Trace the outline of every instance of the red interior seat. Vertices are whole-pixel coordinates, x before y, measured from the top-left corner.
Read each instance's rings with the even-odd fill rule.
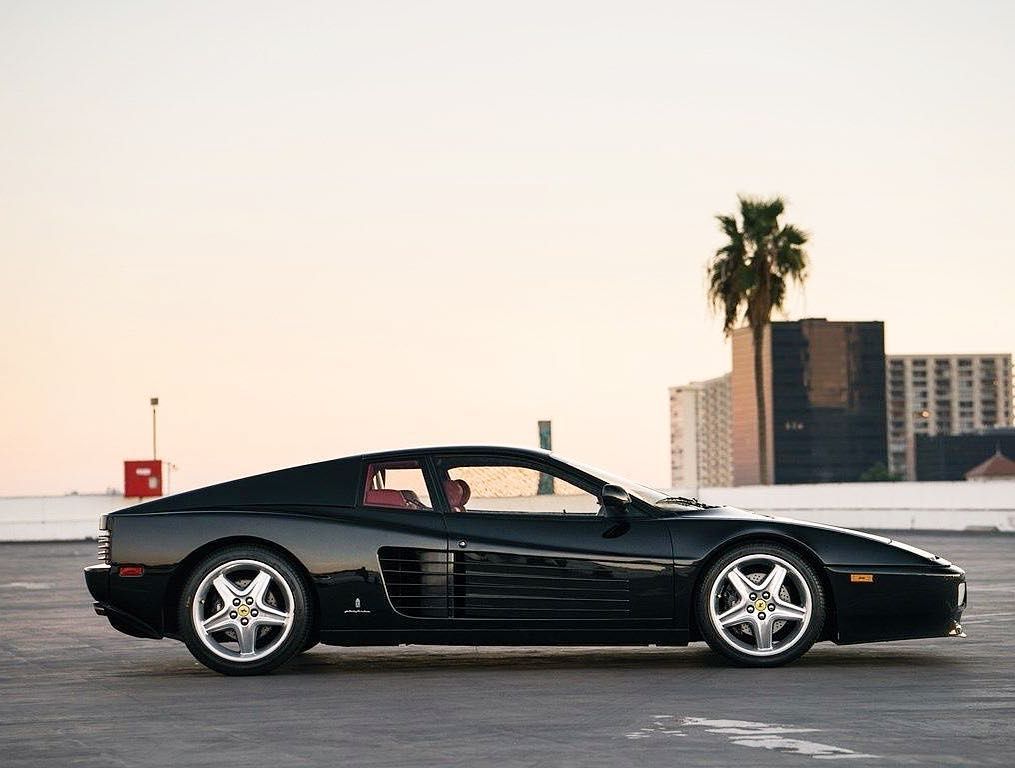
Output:
[[[409,504],[399,490],[391,489],[375,489],[371,488],[366,491],[365,500],[366,505],[401,508],[410,508]]]

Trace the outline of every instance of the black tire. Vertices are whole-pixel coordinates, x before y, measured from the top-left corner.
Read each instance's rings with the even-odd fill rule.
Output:
[[[304,580],[288,559],[266,547],[254,545],[237,545],[224,548],[211,554],[198,563],[185,584],[179,607],[178,619],[182,637],[193,656],[208,668],[225,675],[257,675],[272,671],[308,647],[312,624],[312,604]],[[261,620],[249,618],[253,640],[250,645],[256,649],[261,638],[268,637],[262,655],[249,661],[223,657],[222,653],[230,653],[230,636],[239,644],[237,631],[230,628],[206,636],[196,628],[193,608],[199,589],[206,593],[209,606],[199,605],[198,612],[214,613],[224,607],[220,592],[207,586],[205,579],[224,567],[234,567],[239,574],[265,573],[269,580],[265,600],[273,600],[280,612],[291,616],[286,626],[257,628],[256,621],[263,621],[268,609],[263,607]],[[256,617],[257,611],[239,607]],[[249,562],[257,565],[232,565]]]
[[[827,601],[821,579],[807,560],[786,546],[767,542],[740,545],[722,554],[708,569],[701,580],[694,598],[696,618],[702,635],[713,651],[740,666],[759,667],[776,667],[792,662],[807,652],[822,634],[827,612]],[[770,626],[779,628],[768,633],[771,650],[765,649],[752,625],[745,622],[723,630],[712,615],[719,610],[710,610],[710,602],[713,598],[713,586],[717,590],[719,602],[732,590],[732,582],[725,584],[728,570],[740,560],[748,570],[758,568],[750,575],[763,581],[763,566],[768,557],[773,566],[781,560],[797,571],[788,571],[788,587],[797,592],[801,603],[806,601],[806,591],[809,591],[810,618],[799,621],[783,621],[781,628],[774,616],[769,616]],[[764,617],[764,613],[756,613],[750,598],[741,595],[743,610],[749,610],[758,618]],[[784,633],[786,647],[780,651],[778,637],[780,633]],[[739,641],[736,633],[741,633],[745,639]],[[755,597],[760,600],[764,595],[755,592]],[[797,575],[806,588],[797,583]],[[730,612],[738,607],[735,602]]]

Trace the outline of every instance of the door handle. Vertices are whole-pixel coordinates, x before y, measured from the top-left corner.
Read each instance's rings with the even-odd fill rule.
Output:
[[[467,541],[463,539],[462,539],[458,541],[458,547],[461,548],[466,548],[467,546]]]

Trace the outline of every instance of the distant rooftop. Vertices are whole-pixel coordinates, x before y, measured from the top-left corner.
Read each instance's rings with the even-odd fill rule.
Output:
[[[968,480],[990,478],[1015,477],[1015,461],[1007,457],[998,450],[988,459],[967,472],[964,477]]]
[[[892,359],[915,359],[938,358],[944,359],[961,358],[994,358],[1001,357],[1012,358],[1012,352],[966,352],[962,353],[950,352],[939,352],[937,353],[917,353],[895,354],[886,354],[886,357]]]

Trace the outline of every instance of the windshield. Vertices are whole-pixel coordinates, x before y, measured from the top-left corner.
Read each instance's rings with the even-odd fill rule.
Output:
[[[621,486],[633,496],[647,503],[654,505],[666,499],[670,498],[670,494],[665,493],[640,483],[620,477],[601,469],[563,458],[551,453],[556,458],[584,472],[602,480],[607,484],[612,484]]]

